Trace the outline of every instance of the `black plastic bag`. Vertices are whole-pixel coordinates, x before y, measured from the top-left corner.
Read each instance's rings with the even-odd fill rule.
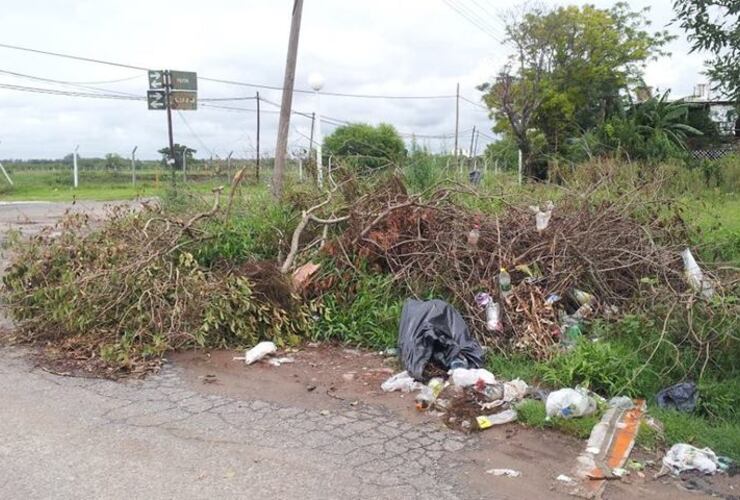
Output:
[[[483,352],[479,343],[471,337],[465,321],[455,308],[444,301],[436,299],[427,301],[408,299],[404,303],[399,326],[399,343],[400,357],[404,367],[414,379],[421,380],[425,365],[434,358],[442,367],[449,369],[454,361],[468,368],[480,368],[483,363]]]
[[[683,382],[664,389],[659,392],[656,397],[657,404],[661,408],[673,409],[686,412],[693,411],[696,406],[698,395],[697,387],[695,383],[691,382]]]

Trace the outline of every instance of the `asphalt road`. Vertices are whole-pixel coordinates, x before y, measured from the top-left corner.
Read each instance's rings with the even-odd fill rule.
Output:
[[[302,404],[299,398],[283,401],[273,397],[282,383],[258,385],[259,391],[249,396],[208,392],[188,378],[187,365],[167,363],[160,373],[139,380],[113,381],[55,375],[34,364],[32,351],[19,347],[0,347],[0,499],[120,499],[220,498],[383,499],[567,498],[554,477],[570,470],[583,443],[558,435],[509,427],[469,436],[444,428],[437,419],[415,423],[382,405],[344,402],[319,408]],[[55,221],[70,204],[0,204],[0,233],[10,228],[29,234]],[[680,498],[673,484],[643,483],[610,486],[608,498]],[[522,471],[522,478],[495,477],[485,472],[489,467],[510,467]],[[70,208],[103,216],[103,203],[83,203]],[[0,329],[3,321],[0,303]]]

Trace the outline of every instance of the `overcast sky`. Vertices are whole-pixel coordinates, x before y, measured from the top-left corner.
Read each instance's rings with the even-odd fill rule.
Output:
[[[165,2],[152,0],[4,0],[0,43],[84,56],[151,68],[169,68],[199,72],[199,76],[278,86],[282,85],[292,0],[230,0]],[[492,27],[493,34],[485,34],[441,0],[305,0],[295,87],[306,89],[309,73],[320,72],[326,80],[325,92],[395,95],[452,95],[459,81],[462,95],[478,103],[481,96],[474,87],[491,78],[507,57],[499,41],[502,29],[495,15],[520,2],[505,0],[453,0],[454,5],[464,4]],[[101,156],[109,151],[128,156],[136,144],[141,158],[156,158],[156,150],[166,145],[166,118],[163,112],[147,111],[145,102],[34,94],[0,88],[0,158],[43,158],[64,156],[78,143],[81,156]],[[454,131],[455,99],[385,100],[324,96],[320,102],[324,115],[348,121],[390,122],[405,134],[448,135]],[[253,156],[256,137],[255,112],[205,108],[173,115],[176,141],[198,149],[198,157],[225,156],[233,150],[236,157]],[[0,70],[71,82],[99,82],[87,86],[144,96],[148,87],[145,72],[0,48]],[[691,94],[694,85],[702,79],[702,54],[689,54],[684,35],[675,27],[668,27],[680,37],[668,47],[674,55],[650,64],[645,75],[648,84],[662,89],[671,88],[676,96]],[[460,111],[461,147],[467,147],[473,125],[492,136],[486,111],[463,100]],[[254,96],[255,88],[199,81],[199,98]],[[650,5],[653,28],[662,29],[672,18],[671,0],[636,0],[628,3],[635,9]],[[271,155],[274,150],[278,109],[263,102],[262,150]],[[311,121],[296,115],[291,120],[290,148],[306,146]],[[32,80],[0,73],[0,83],[74,91],[96,91]],[[313,112],[313,95],[296,94],[294,109]],[[435,150],[452,147],[452,138],[419,140]],[[261,96],[279,103],[280,92],[260,89]],[[252,110],[254,101],[220,103]],[[597,0],[589,3],[608,8],[612,1]],[[548,4],[586,3],[544,1]],[[481,148],[489,140],[481,136]],[[324,124],[325,133],[334,127]]]

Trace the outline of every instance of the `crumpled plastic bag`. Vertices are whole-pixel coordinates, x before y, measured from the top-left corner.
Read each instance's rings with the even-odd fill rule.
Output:
[[[519,379],[515,379],[510,381],[505,382],[503,386],[504,390],[503,400],[506,402],[513,402],[518,401],[524,398],[527,392],[529,387],[523,380]]]
[[[496,383],[495,377],[492,373],[485,369],[470,369],[458,368],[450,371],[451,380],[454,385],[461,387],[467,387],[475,385],[480,379],[484,385],[491,385]]]
[[[680,443],[672,446],[663,459],[663,465],[667,468],[674,474],[679,474],[684,471],[697,470],[705,474],[713,474],[717,472],[719,464],[718,456],[709,448],[699,449],[688,444]]]
[[[480,344],[472,338],[463,318],[455,308],[444,301],[437,299],[426,301],[407,299],[404,304],[399,325],[399,344],[400,358],[404,367],[414,380],[420,380],[427,363],[433,359],[446,369],[453,368],[453,362],[459,363],[470,368],[482,367],[484,355]]]
[[[694,410],[697,404],[698,392],[695,382],[682,382],[666,388],[660,391],[656,396],[656,402],[660,408],[672,409],[685,412],[690,412]]]
[[[421,389],[423,385],[412,378],[407,371],[402,371],[390,377],[381,385],[381,389],[385,392],[403,391],[407,393]]]
[[[546,414],[548,418],[558,416],[556,417],[569,418],[586,416],[595,412],[597,407],[596,402],[588,393],[585,389],[579,388],[575,389],[565,388],[550,393],[547,398],[546,405]]]

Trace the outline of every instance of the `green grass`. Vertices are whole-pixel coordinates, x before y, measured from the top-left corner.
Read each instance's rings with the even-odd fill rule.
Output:
[[[81,171],[79,175],[79,187],[74,189],[71,172],[59,170],[47,171],[21,170],[11,174],[14,183],[12,187],[0,176],[0,200],[9,201],[40,201],[69,202],[75,199],[105,201],[134,199],[140,197],[150,197],[161,196],[171,187],[171,178],[163,172],[152,170],[138,172],[136,185],[132,185],[130,172],[118,171]],[[192,176],[186,183],[180,173],[177,180],[180,186],[186,186],[189,190],[208,191],[217,185],[229,184],[225,177],[213,178],[199,175],[195,181]]]
[[[545,406],[544,402],[535,400],[525,400],[517,406],[518,421],[528,427],[543,429],[554,429],[580,439],[587,439],[589,436],[593,427],[600,419],[600,413],[582,417],[569,419],[555,417],[547,420]]]

